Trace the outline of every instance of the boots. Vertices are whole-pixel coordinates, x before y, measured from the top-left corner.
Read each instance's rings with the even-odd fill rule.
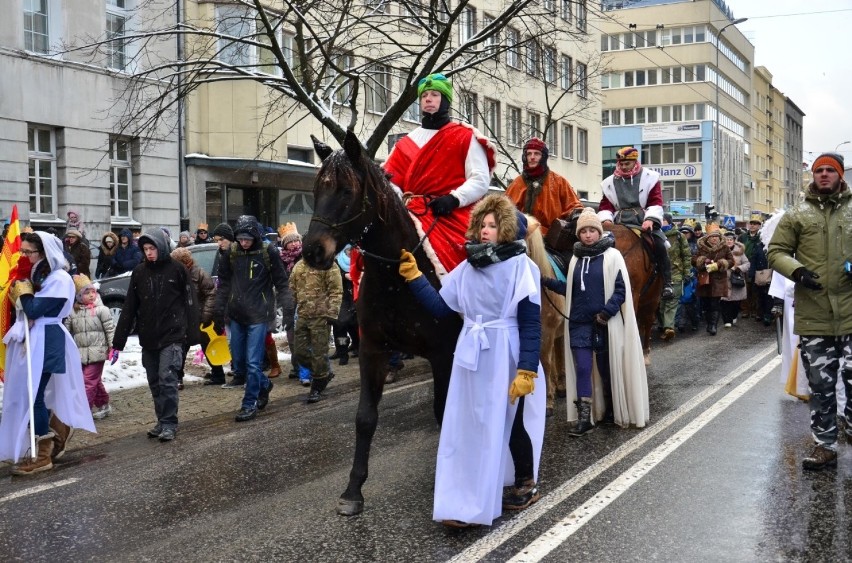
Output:
[[[717,333],[717,328],[719,315],[719,311],[710,311],[707,315],[707,329],[706,329],[708,333],[715,336]]]
[[[578,421],[575,427],[568,431],[568,435],[575,437],[580,437],[594,429],[594,425],[591,420],[591,415],[592,403],[590,398],[583,398],[574,402],[578,410]]]
[[[604,382],[604,386],[603,392],[605,403],[605,410],[603,418],[601,422],[605,424],[614,424],[614,414],[612,396],[611,384],[608,382]]]
[[[66,450],[68,442],[74,433],[74,428],[63,423],[55,414],[51,413],[49,421],[49,426],[54,435],[53,440],[52,459],[57,460],[63,456]]]
[[[53,469],[53,465],[51,457],[54,447],[54,436],[52,432],[48,434],[38,437],[36,442],[37,454],[35,458],[17,465],[11,471],[12,475],[24,476]]]
[[[315,403],[321,400],[321,394],[335,375],[330,373],[327,377],[321,379],[314,377],[311,381],[311,388],[307,400],[308,403]]]
[[[278,358],[278,350],[274,341],[271,343],[267,343],[265,347],[267,359],[269,363],[270,367],[268,378],[275,378],[281,375],[281,369]]]

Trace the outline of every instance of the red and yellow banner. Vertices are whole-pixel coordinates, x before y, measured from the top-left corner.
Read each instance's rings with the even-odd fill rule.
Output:
[[[2,342],[2,338],[14,322],[14,312],[12,304],[7,298],[8,292],[12,282],[19,278],[17,265],[20,257],[21,233],[16,204],[12,210],[9,226],[0,255],[0,383],[5,379],[5,357],[6,347]]]

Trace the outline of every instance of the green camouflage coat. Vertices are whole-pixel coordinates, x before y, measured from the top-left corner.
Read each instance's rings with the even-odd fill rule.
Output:
[[[320,270],[309,267],[304,260],[299,260],[290,274],[290,288],[298,310],[299,317],[310,318],[324,318],[334,321],[338,319],[342,298],[342,285],[340,271],[336,266],[325,270]]]
[[[692,255],[688,242],[683,234],[677,228],[673,228],[665,233],[670,246],[668,250],[668,255],[671,263],[672,281],[673,284],[679,284],[690,274],[692,267],[691,261]]]

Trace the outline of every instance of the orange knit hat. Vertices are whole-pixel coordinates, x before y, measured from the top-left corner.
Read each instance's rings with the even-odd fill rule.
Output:
[[[844,160],[841,155],[833,153],[825,153],[817,157],[817,158],[813,163],[811,170],[815,171],[822,166],[828,166],[834,168],[842,180],[844,176]]]

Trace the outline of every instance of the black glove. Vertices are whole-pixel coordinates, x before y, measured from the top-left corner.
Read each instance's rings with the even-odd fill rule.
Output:
[[[448,194],[437,198],[431,201],[428,205],[436,216],[444,216],[448,215],[460,205],[460,201],[452,195]]]
[[[554,292],[556,292],[555,286],[557,286],[557,280],[553,278],[549,278],[541,275],[540,281],[540,285]]]
[[[815,272],[810,271],[803,267],[799,267],[794,271],[792,277],[795,282],[800,284],[807,288],[814,290],[819,290],[823,289],[823,285],[816,281],[820,276]]]
[[[595,317],[595,322],[599,325],[603,326],[607,326],[608,320],[612,317],[606,312],[601,310]]]
[[[213,323],[214,332],[218,335],[224,334],[224,320],[221,318],[214,318]]]

